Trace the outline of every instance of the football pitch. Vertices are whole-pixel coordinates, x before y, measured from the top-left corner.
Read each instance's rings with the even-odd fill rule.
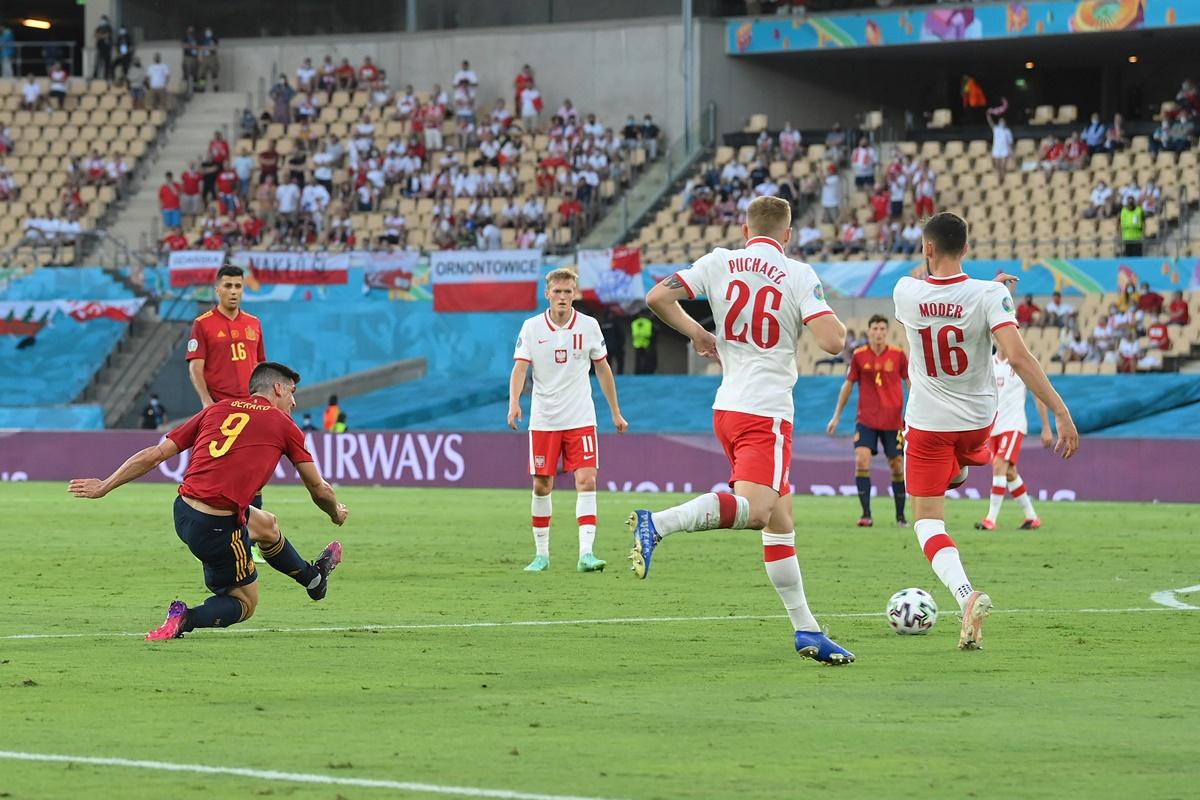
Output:
[[[64,484],[0,484],[0,550],[6,557],[0,636],[0,798],[368,798],[399,797],[592,798],[991,797],[1194,797],[1200,780],[1200,612],[1166,608],[1150,595],[1200,584],[1200,517],[1191,506],[1045,502],[1041,531],[1015,531],[1020,512],[1008,502],[994,534],[971,530],[985,502],[951,502],[949,524],[969,573],[996,601],[981,652],[959,652],[953,600],[933,575],[910,529],[855,529],[856,498],[798,498],[797,545],[811,605],[832,636],[859,657],[854,665],[832,669],[795,656],[789,624],[763,570],[757,532],[682,533],[663,542],[644,583],[627,571],[624,517],[636,503],[660,509],[683,496],[600,493],[596,554],[610,563],[603,575],[575,572],[574,492],[556,492],[549,573],[522,573],[532,554],[528,491],[342,488],[351,518],[335,530],[299,488],[268,486],[265,505],[307,559],[336,536],[346,549],[325,601],[314,603],[288,578],[260,565],[261,602],[254,618],[230,630],[202,631],[161,645],[141,641],[176,596],[194,605],[205,597],[200,568],[172,531],[172,485],[128,485],[100,502],[70,499]],[[882,618],[888,596],[909,585],[932,591],[942,617],[928,636],[897,637]],[[1175,602],[1200,606],[1200,594],[1180,594]],[[879,498],[875,515],[884,520],[890,500]]]

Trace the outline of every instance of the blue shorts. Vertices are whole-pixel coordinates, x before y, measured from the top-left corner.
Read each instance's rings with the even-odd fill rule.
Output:
[[[180,227],[182,223],[181,211],[177,209],[175,210],[162,210],[163,225],[168,230],[173,228]]]
[[[877,455],[881,444],[885,455],[889,460],[903,455],[903,435],[901,430],[881,430],[868,427],[858,422],[853,442],[854,447],[865,447],[869,449],[872,455]]]
[[[215,595],[225,595],[230,588],[251,584],[257,580],[256,568],[250,552],[251,545],[247,527],[238,524],[236,515],[220,516],[205,514],[191,507],[181,497],[177,497],[174,506],[174,520],[177,534],[203,566],[205,586]]]

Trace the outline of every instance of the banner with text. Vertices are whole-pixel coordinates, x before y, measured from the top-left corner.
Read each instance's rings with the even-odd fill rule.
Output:
[[[224,264],[225,256],[223,251],[198,250],[200,251],[182,250],[169,253],[168,264],[171,287],[178,288],[201,284],[210,285],[215,282],[216,271]]]
[[[490,251],[460,250],[456,251],[438,251],[431,254],[431,275],[434,297],[434,311],[445,312],[534,310],[537,306],[537,289],[541,274],[543,256],[540,250],[512,250]]]

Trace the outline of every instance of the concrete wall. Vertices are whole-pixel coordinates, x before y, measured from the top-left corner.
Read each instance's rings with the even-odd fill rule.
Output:
[[[338,37],[336,41],[314,37],[279,39],[225,39],[221,46],[221,89],[254,92],[256,97],[260,78],[270,79],[272,66],[292,76],[306,55],[319,64],[326,52],[357,65],[366,54],[387,72],[394,89],[410,83],[419,90],[429,90],[435,82],[448,89],[462,59],[469,59],[480,80],[480,108],[488,108],[498,95],[512,104],[512,80],[524,63],[531,63],[549,111],[556,109],[565,96],[584,112],[595,111],[603,123],[619,126],[627,113],[653,113],[671,138],[678,134],[683,113],[683,83],[680,65],[683,26],[674,17],[628,22],[603,22],[564,26],[511,27],[407,34],[372,34]],[[160,50],[175,76],[180,75],[181,55],[176,41],[147,41],[138,48],[145,64]]]

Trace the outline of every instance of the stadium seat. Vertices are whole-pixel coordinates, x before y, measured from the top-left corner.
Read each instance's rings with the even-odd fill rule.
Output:
[[[1040,105],[1035,108],[1034,114],[1029,121],[1029,125],[1044,125],[1052,123],[1054,120],[1055,110],[1053,106],[1047,105]]]
[[[934,110],[930,121],[928,127],[934,129],[939,129],[947,127],[953,124],[953,119],[951,110],[947,108],[939,108]]]

